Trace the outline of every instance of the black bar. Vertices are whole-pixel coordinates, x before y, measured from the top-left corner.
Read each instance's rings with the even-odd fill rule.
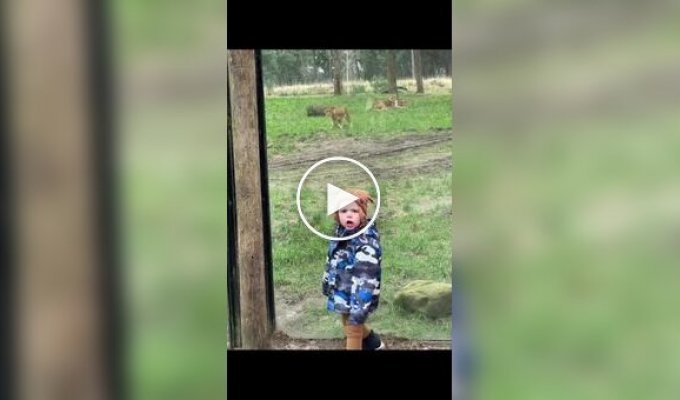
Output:
[[[397,399],[405,398],[407,393],[416,393],[415,398],[436,399],[452,399],[452,360],[450,351],[392,351],[388,350],[375,352],[333,351],[292,351],[232,350],[227,352],[228,377],[227,382],[227,396],[228,400],[253,399],[262,396],[263,390],[262,385],[248,384],[262,378],[267,388],[275,388],[276,396],[280,398],[311,399],[348,398]]]
[[[349,0],[341,2],[322,2],[306,0],[270,2],[265,6],[260,1],[227,1],[227,48],[232,49],[332,49],[452,49],[452,31],[453,1],[420,1],[399,6],[396,2]]]
[[[261,50],[255,50],[258,113],[259,139],[261,183],[263,240],[265,253],[264,255],[266,280],[267,312],[267,316],[271,327],[275,329],[276,323],[275,306],[274,297],[272,243],[271,236],[271,225],[270,212],[268,171],[265,106],[264,89],[262,67]]]

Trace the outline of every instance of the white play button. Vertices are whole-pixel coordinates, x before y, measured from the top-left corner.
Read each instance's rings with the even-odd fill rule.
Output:
[[[327,184],[327,215],[332,214],[346,206],[354,202],[359,199],[359,198],[331,184]]]
[[[320,160],[313,165],[305,172],[300,181],[297,188],[296,200],[298,212],[302,221],[308,229],[318,236],[327,240],[348,240],[356,237],[364,233],[376,221],[380,208],[380,199],[381,201],[380,189],[374,176],[368,168],[359,162],[350,158],[337,156]],[[375,188],[375,209],[372,216],[368,220],[366,225],[359,231],[343,237],[335,237],[321,232],[311,225],[305,216],[302,210],[301,197],[303,186],[308,176],[318,167],[329,162],[340,163],[348,163],[358,167],[366,173],[372,182]],[[326,217],[360,198],[326,182],[331,179],[324,178],[322,182],[326,184],[327,205],[326,210]],[[323,215],[323,201],[319,199],[316,217],[318,221],[319,214]],[[319,185],[317,193],[321,192],[323,187]],[[342,176],[338,176],[339,180],[342,180]],[[364,190],[370,191],[367,186]]]

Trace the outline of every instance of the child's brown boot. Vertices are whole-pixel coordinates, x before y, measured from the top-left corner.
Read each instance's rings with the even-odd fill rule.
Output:
[[[346,336],[346,350],[362,350],[363,330],[363,325],[353,325],[347,324],[344,328]]]

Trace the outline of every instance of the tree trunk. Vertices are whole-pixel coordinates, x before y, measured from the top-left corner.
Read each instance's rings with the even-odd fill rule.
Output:
[[[424,93],[423,81],[422,76],[422,63],[421,50],[414,50],[414,71],[417,89],[417,93]]]
[[[411,66],[412,78],[415,82],[416,79],[415,70],[415,60],[414,56],[415,50],[411,50]]]
[[[338,96],[342,95],[343,90],[342,85],[342,65],[341,50],[333,50],[331,51],[333,70],[334,96]]]
[[[392,93],[398,96],[397,84],[396,79],[396,63],[395,50],[387,50],[387,70],[388,92]]]
[[[319,81],[318,72],[318,67],[316,61],[317,61],[316,56],[316,50],[312,50],[312,55],[313,75],[313,82],[316,83]]]

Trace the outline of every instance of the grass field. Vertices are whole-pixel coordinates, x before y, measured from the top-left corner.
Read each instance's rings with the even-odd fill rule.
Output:
[[[451,226],[452,213],[451,206],[452,183],[451,178],[451,95],[410,95],[402,96],[409,101],[409,107],[382,111],[366,110],[366,103],[376,96],[364,95],[335,97],[329,96],[267,98],[266,105],[274,266],[278,321],[282,329],[291,336],[324,338],[342,336],[336,316],[325,311],[325,300],[320,292],[320,282],[328,242],[312,234],[300,220],[295,201],[296,187],[303,173],[316,161],[331,156],[346,156],[365,164],[374,174],[381,188],[382,202],[377,224],[380,231],[383,250],[383,288],[380,307],[371,322],[381,332],[413,339],[451,339],[451,319],[431,320],[402,312],[392,304],[396,290],[412,279],[429,279],[450,282],[452,269]],[[320,176],[303,191],[305,202],[322,205],[325,200],[325,178],[342,187],[360,186],[375,192],[365,174],[349,170],[319,172]],[[309,104],[346,105],[350,110],[353,122],[349,129],[332,128],[328,117],[306,117],[305,110]],[[324,226],[328,235],[333,223],[320,206],[306,216],[314,226]]]
[[[292,151],[294,144],[323,132],[331,133],[333,137],[389,137],[397,133],[422,132],[444,129],[451,130],[452,108],[451,95],[430,95],[424,96],[413,94],[400,95],[400,97],[409,101],[409,107],[405,108],[370,112],[366,110],[367,103],[376,98],[387,98],[387,95],[360,94],[362,95],[336,97],[326,96],[272,97],[267,100],[265,106],[267,125],[267,139],[271,155],[276,155]],[[348,107],[352,120],[351,126],[340,130],[332,129],[331,119],[324,117],[306,117],[307,105],[323,105]]]

